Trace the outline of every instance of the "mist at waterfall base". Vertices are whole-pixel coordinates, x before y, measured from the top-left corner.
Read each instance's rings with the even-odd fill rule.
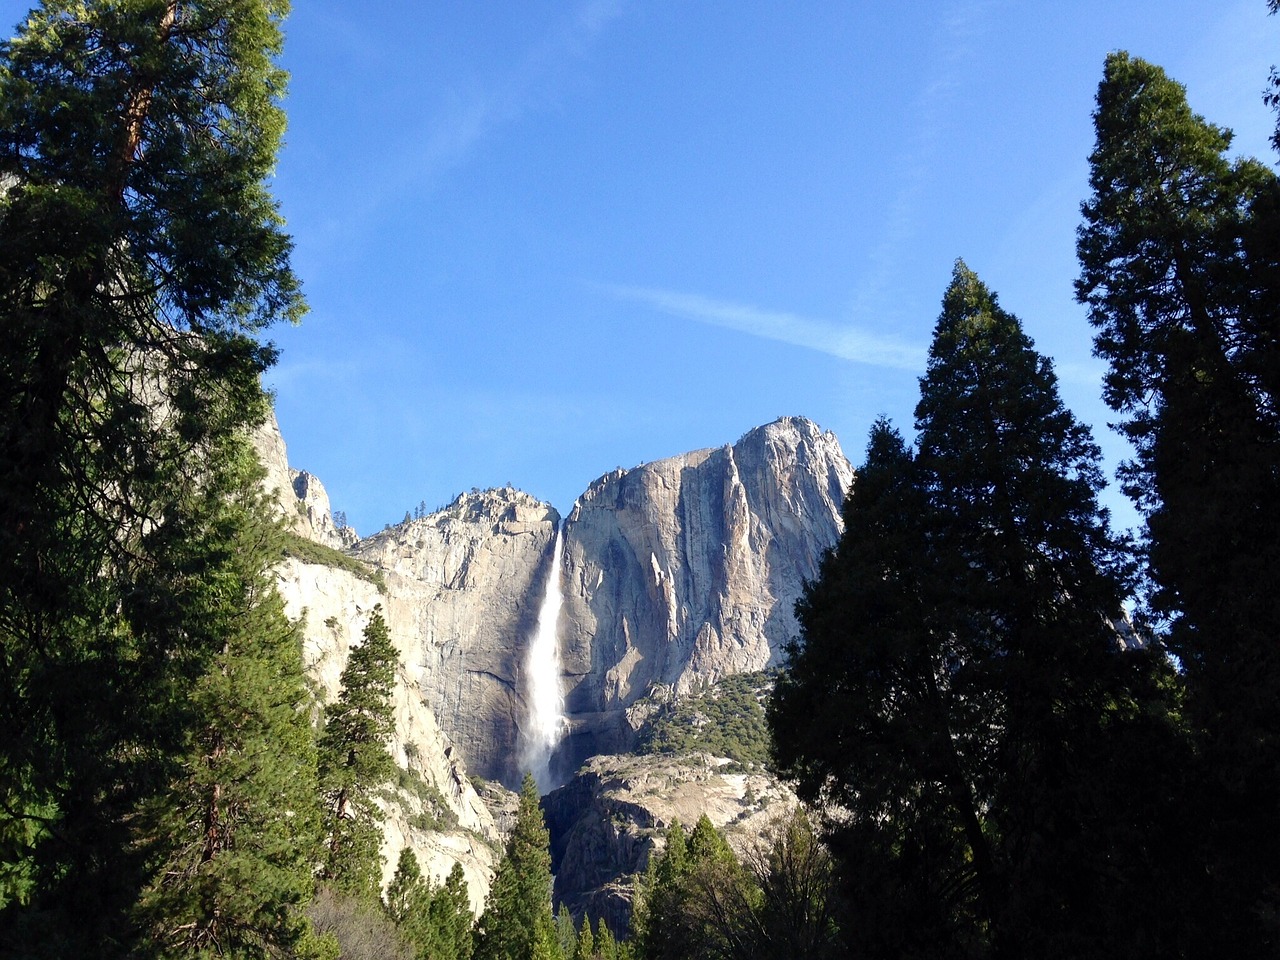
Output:
[[[540,792],[544,794],[559,785],[552,781],[551,760],[565,728],[564,701],[560,683],[561,667],[558,636],[558,623],[563,601],[561,586],[561,574],[563,547],[563,523],[557,529],[552,555],[551,567],[526,661],[529,713],[527,725],[522,733],[521,767],[532,772]]]

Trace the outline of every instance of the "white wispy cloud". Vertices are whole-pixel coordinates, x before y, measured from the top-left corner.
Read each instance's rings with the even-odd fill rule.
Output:
[[[457,77],[421,108],[421,113],[402,124],[396,137],[370,144],[371,154],[345,204],[342,218],[332,218],[328,235],[334,248],[350,246],[352,232],[369,230],[407,199],[430,195],[451,172],[463,166],[514,124],[531,115],[556,108],[573,84],[581,62],[587,59],[599,39],[625,12],[623,0],[584,0],[552,23],[500,72],[487,78]],[[333,13],[320,18],[320,29],[369,70],[386,70],[382,54],[366,23],[353,16]]]
[[[926,203],[928,191],[936,178],[950,124],[954,123],[967,62],[974,56],[978,41],[989,26],[995,0],[955,0],[938,18],[931,43],[932,73],[924,75],[909,109],[910,122],[900,150],[893,163],[895,190],[887,205],[877,239],[871,249],[851,304],[855,316],[877,315],[891,308],[894,287],[899,281],[912,244],[926,224],[929,213]]]
[[[813,350],[841,359],[882,367],[918,371],[924,368],[926,350],[923,346],[869,332],[848,324],[804,317],[789,312],[772,310],[708,297],[699,294],[641,287],[609,285],[601,288],[616,298],[644,304],[667,314]]]
[[[512,66],[507,74],[483,86],[457,91],[425,124],[401,156],[397,187],[413,181],[430,187],[444,173],[466,160],[483,142],[527,114],[546,108],[560,96],[570,64],[586,56],[601,34],[624,12],[621,0],[586,0],[534,42]]]

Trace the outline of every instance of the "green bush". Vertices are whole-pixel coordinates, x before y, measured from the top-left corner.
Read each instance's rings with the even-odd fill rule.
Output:
[[[397,785],[402,792],[416,797],[422,804],[424,810],[410,821],[418,829],[442,832],[451,830],[458,825],[458,814],[449,806],[444,796],[434,784],[429,783],[415,770],[404,768],[397,768],[396,777]]]
[[[283,535],[283,554],[308,564],[322,565],[347,571],[362,579],[372,583],[376,586],[380,594],[386,594],[386,587],[382,571],[371,566],[334,548],[318,543],[291,531]]]
[[[640,754],[674,754],[705,752],[735,760],[739,770],[762,769],[769,757],[769,734],[765,719],[764,704],[772,690],[775,674],[772,670],[729,676],[698,692],[656,703],[653,712],[640,729],[636,751]]]

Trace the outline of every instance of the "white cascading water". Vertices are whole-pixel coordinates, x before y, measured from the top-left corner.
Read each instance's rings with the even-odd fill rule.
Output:
[[[530,714],[522,752],[522,767],[532,772],[541,792],[545,793],[557,786],[551,781],[550,760],[564,730],[564,701],[560,685],[561,668],[558,637],[558,621],[562,605],[561,574],[563,543],[563,524],[557,530],[553,549],[552,564],[526,664],[529,687]]]

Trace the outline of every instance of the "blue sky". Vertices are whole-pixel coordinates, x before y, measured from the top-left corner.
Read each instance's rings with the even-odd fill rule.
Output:
[[[927,346],[954,260],[963,256],[1057,363],[1066,400],[1116,458],[1083,309],[1073,302],[1074,234],[1086,188],[1093,98],[1106,52],[1121,48],[1165,66],[1205,117],[1236,129],[1238,150],[1274,161],[1266,140],[1276,121],[1260,100],[1270,64],[1280,61],[1280,18],[1266,16],[1265,0],[1140,0],[1052,3],[981,0],[750,3],[601,0],[520,3],[299,0],[286,27],[290,125],[274,188],[297,245],[294,260],[312,309],[301,326],[272,331],[283,357],[270,378],[292,464],[317,474],[358,531],[370,533],[424,502],[431,510],[467,488],[513,483],[563,510],[600,473],[698,447],[723,444],[780,415],[803,415],[834,431],[856,464],[873,418],[886,413],[908,434]],[[28,5],[0,0],[13,25]]]

